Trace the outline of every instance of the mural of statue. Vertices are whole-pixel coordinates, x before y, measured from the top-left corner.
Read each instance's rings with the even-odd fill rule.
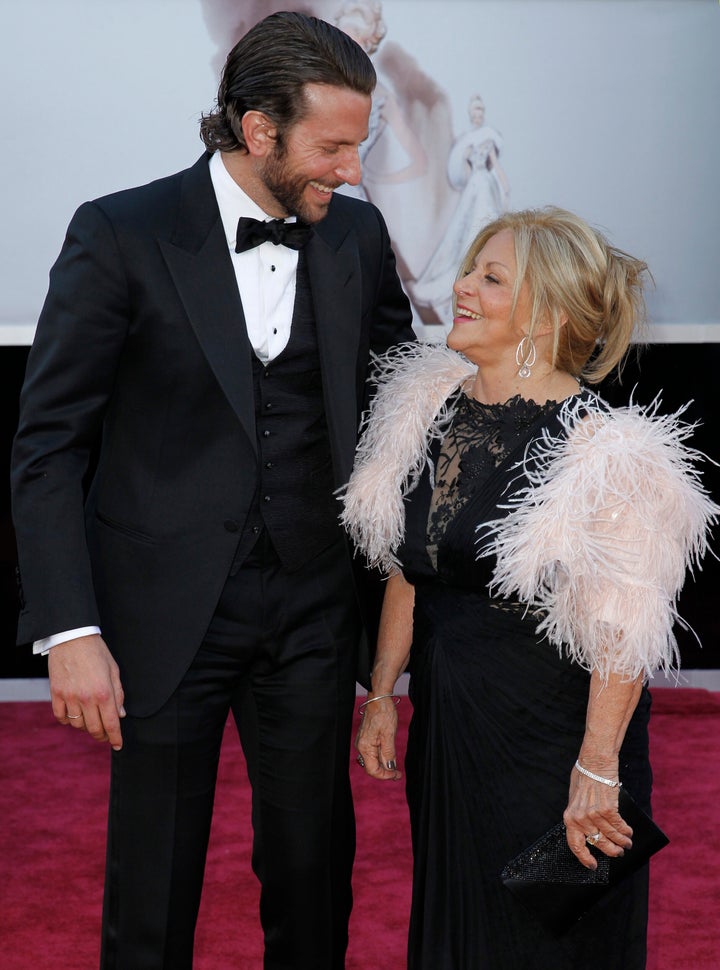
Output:
[[[447,179],[446,167],[454,136],[448,95],[401,45],[387,38],[381,3],[376,0],[206,0],[200,1],[210,37],[218,44],[212,67],[219,73],[228,50],[260,19],[278,10],[295,10],[332,22],[355,38],[373,59],[378,78],[370,122],[369,137],[362,148],[363,178],[359,194],[380,207],[388,225],[400,275],[407,290],[426,265],[452,214],[456,193]],[[431,306],[415,307],[416,317],[433,324],[439,323]]]
[[[435,251],[421,275],[409,287],[414,304],[421,308],[428,307],[432,309],[443,326],[449,328],[452,322],[452,288],[461,259],[469,243],[481,228],[507,210],[509,199],[509,183],[498,161],[503,139],[495,129],[485,124],[485,107],[482,97],[474,94],[469,103],[470,129],[455,140],[447,160],[447,178],[453,189],[458,193],[455,210]]]
[[[367,199],[372,196],[367,190],[367,183],[394,185],[418,178],[427,172],[427,156],[418,138],[406,121],[397,98],[378,73],[378,82],[373,95],[367,140],[361,145],[360,154],[364,180],[356,187],[345,186],[343,192]],[[382,15],[382,8],[380,2],[346,2],[340,9],[334,18],[334,24],[354,39],[371,58],[375,55],[386,33],[386,28]],[[395,138],[395,145],[382,154],[384,164],[373,167],[372,160],[373,152],[381,139]],[[397,147],[404,154],[399,168],[388,168],[387,164]]]

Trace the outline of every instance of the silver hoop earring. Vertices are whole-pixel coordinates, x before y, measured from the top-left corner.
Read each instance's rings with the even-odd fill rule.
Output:
[[[517,347],[515,356],[518,369],[518,376],[525,379],[531,377],[531,369],[536,361],[536,350],[535,345],[531,337],[526,335],[522,338]]]

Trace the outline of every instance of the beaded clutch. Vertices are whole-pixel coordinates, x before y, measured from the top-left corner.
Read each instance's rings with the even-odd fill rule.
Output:
[[[568,847],[563,823],[558,823],[507,864],[500,875],[504,885],[556,936],[564,933],[614,886],[646,863],[652,855],[668,843],[668,838],[651,819],[634,801],[623,786],[619,790],[619,813],[633,830],[632,848],[619,858],[608,857],[593,847],[589,848],[599,863],[596,870],[590,870],[581,864]]]

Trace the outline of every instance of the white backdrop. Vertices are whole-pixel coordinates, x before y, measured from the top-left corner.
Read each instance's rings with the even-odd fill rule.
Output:
[[[717,193],[720,168],[720,6],[716,0],[383,0],[381,11],[387,30],[374,59],[389,98],[396,97],[427,158],[441,199],[429,198],[427,176],[389,185],[367,181],[367,193],[382,206],[408,276],[421,276],[454,215],[461,194],[446,181],[445,165],[452,142],[471,127],[467,105],[474,94],[483,96],[486,123],[497,135],[499,164],[508,182],[510,208],[551,203],[571,208],[605,230],[616,244],[649,262],[657,284],[649,299],[656,340],[720,340],[720,200]],[[342,0],[274,3],[239,0],[0,0],[0,93],[3,123],[2,235],[0,239],[0,343],[29,343],[47,285],[47,276],[75,207],[86,199],[168,174],[193,162],[201,150],[196,121],[215,101],[218,67],[242,23],[281,7],[310,8],[329,19]],[[368,157],[368,169],[378,172],[378,159],[395,171],[407,163],[407,153],[386,133],[384,149]],[[410,65],[417,75],[411,92],[397,66]],[[432,111],[423,111],[430,88],[434,98]],[[418,327],[432,337],[442,328]]]

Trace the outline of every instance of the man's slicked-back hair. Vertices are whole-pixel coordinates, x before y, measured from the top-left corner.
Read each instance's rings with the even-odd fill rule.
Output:
[[[282,144],[284,134],[302,118],[307,108],[303,90],[306,84],[323,84],[347,88],[370,97],[375,87],[376,75],[370,59],[358,44],[342,31],[321,19],[295,12],[278,12],[261,20],[245,34],[228,55],[219,86],[216,108],[201,119],[200,134],[207,149],[225,151],[246,150],[241,121],[247,111],[259,111],[267,115],[277,129],[278,144]]]

